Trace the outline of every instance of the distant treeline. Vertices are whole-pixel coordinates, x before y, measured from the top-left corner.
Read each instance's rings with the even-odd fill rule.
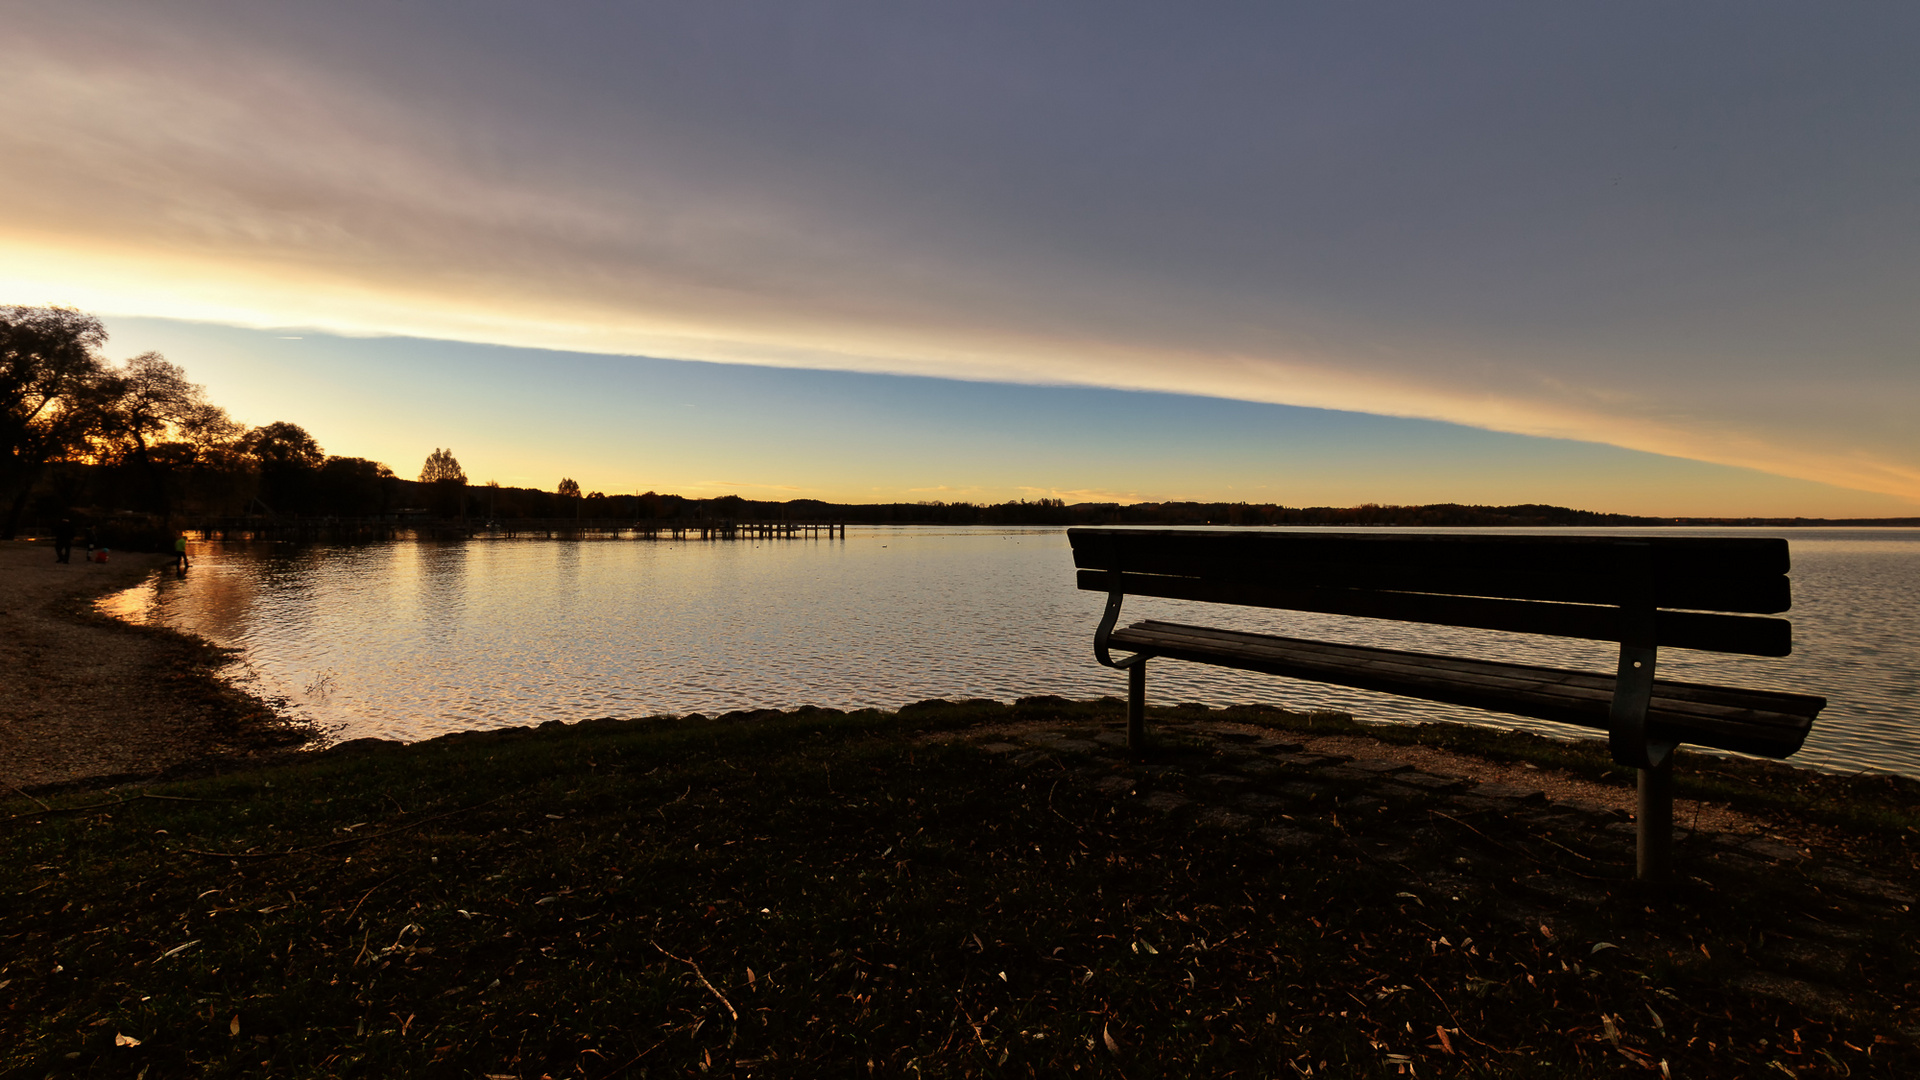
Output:
[[[1059,499],[1017,500],[999,503],[935,502],[844,504],[816,500],[760,501],[734,496],[698,498],[652,492],[611,495],[563,483],[558,491],[490,484],[473,485],[458,477],[421,482],[396,476],[384,466],[362,459],[327,456],[315,446],[307,454],[270,457],[235,455],[217,463],[204,459],[163,471],[176,521],[187,524],[200,517],[466,518],[472,520],[571,519],[600,522],[666,520],[751,522],[824,521],[880,525],[1027,525],[1451,527],[1594,527],[1707,526],[1814,527],[1822,525],[1920,527],[1920,519],[1666,518],[1602,513],[1540,504],[1493,506],[1452,504],[1291,507],[1272,504],[1189,502],[1069,504]],[[70,507],[86,507],[81,516],[103,517],[109,510],[153,512],[153,470],[123,459],[104,463],[59,462],[44,475],[38,517],[46,521]],[[270,425],[291,436],[292,425]]]
[[[834,511],[848,520],[921,520],[946,523],[1088,525],[1223,525],[1256,526],[1315,525],[1374,526],[1591,526],[1668,524],[1666,519],[1607,514],[1543,505],[1496,507],[1443,504],[1408,506],[1368,504],[1355,507],[1292,507],[1270,504],[1177,502],[1123,504],[1107,503],[1067,503],[1056,498],[995,504],[946,503],[835,507]]]
[[[806,500],[778,503],[712,500],[702,506],[726,502],[740,520],[821,518],[861,523],[1023,525],[1153,525],[1473,527],[1747,526],[1808,527],[1824,525],[1920,527],[1920,518],[1878,519],[1750,518],[1672,518],[1611,514],[1540,504],[1493,506],[1455,504],[1399,505],[1366,504],[1354,507],[1290,507],[1273,504],[1200,502],[1116,503],[1066,503],[1058,498],[986,504],[955,502],[868,504],[836,504]]]
[[[697,500],[674,495],[610,496],[592,493],[581,503],[559,508],[570,516],[576,509],[586,517],[618,518],[626,516],[758,521],[837,521],[860,524],[1023,525],[1158,525],[1474,527],[1767,526],[1871,525],[1920,527],[1920,519],[1670,518],[1601,513],[1541,504],[1490,506],[1447,503],[1409,506],[1369,504],[1353,507],[1289,507],[1273,504],[1200,502],[1118,503],[1067,503],[1059,499],[1018,500],[999,503],[937,502],[842,504],[815,500],[755,501],[733,496]],[[521,516],[521,507],[540,506],[548,492],[501,488],[499,504],[506,515]],[[551,511],[537,511],[524,516],[547,516]]]
[[[1123,504],[1111,503],[1068,503],[1060,499],[1017,500],[999,503],[941,502],[841,504],[812,500],[760,502],[729,497],[692,503],[700,512],[747,520],[797,520],[820,519],[870,524],[1024,525],[1358,525],[1562,525],[1660,524],[1665,520],[1600,514],[1548,506],[1480,507],[1445,505],[1413,507],[1381,506],[1299,508],[1265,504],[1180,502]]]

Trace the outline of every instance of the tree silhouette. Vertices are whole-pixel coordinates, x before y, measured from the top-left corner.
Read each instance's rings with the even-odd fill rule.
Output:
[[[435,490],[439,513],[450,516],[465,517],[465,490],[468,480],[463,470],[450,449],[436,449],[426,458],[419,481]]]
[[[101,433],[106,439],[120,444],[117,456],[132,457],[147,481],[164,524],[170,519],[172,507],[165,479],[156,463],[155,444],[171,435],[176,441],[191,442],[194,435],[233,427],[222,411],[207,401],[202,387],[187,380],[185,371],[156,352],[146,352],[129,360],[123,367],[106,373],[99,385]]]
[[[242,448],[255,462],[260,475],[262,501],[271,511],[298,512],[303,509],[314,486],[315,475],[325,462],[326,456],[320,445],[303,427],[282,420],[253,429],[242,439]]]
[[[86,438],[98,425],[97,394],[104,369],[98,351],[108,336],[99,319],[70,308],[0,306],[0,495],[8,499],[3,535],[12,539],[34,485],[49,461],[62,458],[83,446]]]
[[[571,478],[562,478],[559,482],[556,490],[557,494],[563,501],[563,507],[567,501],[573,503],[576,509],[576,519],[580,516],[582,510],[581,501],[581,489],[579,484]]]
[[[285,468],[318,469],[327,457],[320,445],[303,427],[282,420],[251,430],[242,442],[245,450],[259,462],[263,468]]]
[[[312,476],[314,492],[309,504],[321,512],[342,516],[359,516],[386,513],[395,477],[390,469],[383,464],[363,458],[330,456]]]
[[[436,448],[426,459],[419,477],[419,483],[436,484],[450,483],[456,485],[466,485],[467,478],[459,463],[450,450]]]

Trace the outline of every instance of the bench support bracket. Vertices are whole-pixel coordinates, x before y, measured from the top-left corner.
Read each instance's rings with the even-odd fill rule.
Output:
[[[1673,788],[1672,765],[1673,741],[1650,737],[1647,727],[1657,656],[1657,621],[1650,549],[1646,543],[1627,543],[1622,546],[1620,614],[1621,646],[1609,721],[1609,748],[1614,762],[1637,769],[1636,836],[1636,879],[1656,884],[1666,884],[1671,872],[1672,798]]]
[[[1116,588],[1110,594],[1103,617],[1096,631],[1094,645],[1095,658],[1104,666],[1127,669],[1129,678],[1128,706],[1127,710],[1129,751],[1137,754],[1145,750],[1145,676],[1146,662],[1151,654],[1143,652],[1117,661],[1113,659],[1109,650],[1109,638],[1117,622],[1125,596],[1124,592]]]
[[[1622,543],[1619,614],[1620,650],[1609,720],[1609,749],[1614,762],[1645,770],[1659,767],[1674,748],[1671,742],[1650,738],[1647,728],[1657,657],[1657,620],[1649,545],[1642,543]]]

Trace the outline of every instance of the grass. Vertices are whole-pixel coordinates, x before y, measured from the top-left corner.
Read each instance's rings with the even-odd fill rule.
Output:
[[[1814,823],[1887,840],[1920,836],[1920,781],[1894,775],[1824,773],[1769,761],[1713,754],[1684,747],[1676,760],[1675,791],[1682,798],[1726,803],[1751,814],[1802,823]],[[1544,768],[1559,769],[1590,780],[1630,788],[1636,780],[1632,769],[1613,763],[1602,739],[1560,740],[1518,731],[1451,723],[1393,724],[1359,724],[1343,716],[1316,717],[1315,729],[1326,733],[1362,734],[1389,744],[1438,746],[1490,760],[1528,763]]]
[[[1101,765],[1066,754],[1017,766],[968,738],[927,738],[984,723],[1043,718],[1071,728],[1116,721],[1117,705],[1034,700],[843,714],[825,710],[558,726],[339,750],[225,775],[5,802],[0,896],[0,1071],[19,1076],[1031,1076],[1554,1076],[1630,1070],[1690,1076],[1909,1074],[1920,1062],[1903,1027],[1918,965],[1900,931],[1866,939],[1848,1007],[1823,1011],[1752,996],[1734,984],[1767,932],[1769,913],[1717,882],[1656,910],[1616,881],[1562,919],[1518,921],[1506,874],[1551,855],[1556,875],[1594,879],[1594,864],[1562,835],[1564,857],[1495,821],[1433,814],[1426,804],[1348,812],[1343,845],[1309,858],[1280,858],[1254,835],[1197,830],[1181,818],[1137,812],[1090,789]],[[1857,823],[1864,843],[1903,857],[1914,804],[1899,784],[1870,812],[1810,776],[1797,804],[1764,774],[1715,765],[1698,781],[1723,797]],[[1367,735],[1436,741],[1605,774],[1585,747],[1436,727],[1414,733],[1366,727]],[[1176,736],[1142,775],[1168,789],[1197,783],[1180,770],[1207,751]],[[1347,732],[1351,721],[1262,711],[1231,714],[1286,729]]]

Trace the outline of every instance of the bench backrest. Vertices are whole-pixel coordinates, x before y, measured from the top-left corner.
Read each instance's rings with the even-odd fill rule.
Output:
[[[1081,589],[1609,641],[1626,641],[1638,623],[1627,612],[1655,608],[1656,645],[1749,655],[1784,656],[1792,650],[1789,621],[1751,616],[1789,610],[1788,545],[1784,539],[1641,536],[1540,536],[1107,528],[1069,529]]]

